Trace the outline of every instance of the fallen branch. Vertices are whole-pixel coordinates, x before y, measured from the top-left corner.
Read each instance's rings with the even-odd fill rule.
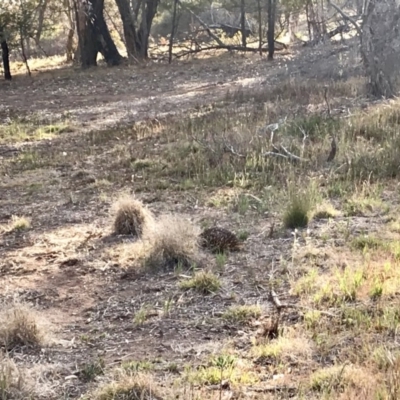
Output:
[[[360,27],[354,19],[346,14],[344,11],[330,0],[328,0],[328,2],[343,18],[344,19],[350,22],[355,28],[358,34],[361,35],[362,32]]]
[[[203,51],[218,50],[239,51],[257,53],[259,53],[260,49],[258,48],[245,47],[241,46],[229,45],[222,44],[222,45],[219,44],[217,45],[194,49],[189,50],[175,55],[178,59],[179,58],[192,54],[195,54]],[[268,48],[262,48],[261,51],[265,53],[268,52]],[[276,51],[282,50],[284,49],[276,49]]]
[[[291,153],[282,145],[280,145],[280,147],[285,153],[288,157],[292,159],[297,161],[308,162],[309,160],[302,158]]]
[[[276,156],[284,158],[292,161],[299,162],[308,162],[309,160],[300,157],[291,153],[282,145],[281,144],[279,148],[274,145],[272,145],[272,146],[275,151],[272,151],[266,152],[262,154],[264,157],[269,156]]]
[[[211,32],[211,31],[208,25],[198,16],[191,10],[182,3],[181,0],[177,0],[177,3],[181,5],[181,7],[187,10],[200,24],[200,25],[204,27],[208,35],[214,39],[220,46],[226,47],[224,43],[218,38],[218,36]]]
[[[322,315],[328,316],[334,318],[335,318],[339,315],[326,311],[320,310],[315,310],[309,307],[295,304],[282,304],[276,293],[272,290],[271,291],[269,295],[269,301],[271,301],[275,306],[279,314],[283,308],[293,308],[304,309],[308,311],[316,311],[320,313]]]
[[[212,147],[207,144],[204,143],[204,142],[197,138],[192,135],[193,142],[194,141],[196,142],[204,149],[210,150],[212,153],[216,153],[216,152]]]
[[[284,386],[286,385],[279,386],[267,385],[269,386],[261,387],[252,387],[247,391],[259,393],[278,392],[293,393],[297,391],[299,387],[291,386]]]
[[[276,293],[272,290],[270,292],[269,299],[275,306],[278,312],[279,313],[284,306],[283,306],[278,297]]]
[[[224,145],[224,149],[225,151],[230,153],[240,158],[245,158],[246,156],[237,152],[233,147],[233,146],[225,142],[222,144]]]
[[[266,152],[262,154],[264,157],[269,156],[275,156],[287,159],[289,159],[289,157],[280,153],[271,151],[267,152]]]

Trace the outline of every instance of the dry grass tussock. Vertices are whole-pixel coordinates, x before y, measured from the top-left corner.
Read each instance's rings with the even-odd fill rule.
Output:
[[[11,220],[8,224],[0,226],[0,234],[2,231],[6,233],[19,232],[27,230],[31,227],[31,223],[30,219],[23,217],[12,216]]]
[[[157,389],[155,384],[149,376],[142,374],[137,374],[134,376],[123,374],[116,379],[116,380],[101,387],[97,390],[91,398],[95,400],[163,400],[163,398]]]
[[[183,217],[172,215],[165,215],[159,219],[153,229],[148,231],[147,235],[144,236],[145,241],[150,245],[148,252],[145,258],[145,266],[156,269],[161,268],[170,268],[179,267],[188,268],[195,263],[199,262],[199,228],[191,223]]]
[[[2,310],[0,314],[0,345],[6,349],[11,350],[17,347],[24,346],[29,346],[34,347],[44,345],[47,339],[46,330],[44,325],[39,315],[31,308],[25,305],[13,305]]]
[[[13,399],[24,399],[28,398],[28,395],[23,375],[14,362],[9,357],[2,353],[0,353],[0,399],[4,400]]]
[[[143,203],[131,197],[126,196],[118,200],[114,206],[115,210],[115,216],[113,229],[115,234],[122,235],[131,235],[135,237],[141,237],[146,229],[151,227],[154,222],[153,214],[143,205]]]

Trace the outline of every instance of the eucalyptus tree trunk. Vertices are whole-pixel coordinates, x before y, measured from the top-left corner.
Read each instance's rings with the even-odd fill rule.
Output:
[[[109,66],[119,65],[122,59],[112,39],[103,15],[104,9],[104,0],[76,0],[76,8],[79,37],[79,49],[82,68],[86,68],[97,65],[97,54],[100,52]]]
[[[371,96],[380,98],[383,97],[389,98],[396,95],[395,85],[399,76],[398,67],[400,60],[400,39],[399,35],[400,25],[400,11],[398,2],[395,0],[370,0],[366,3],[360,32],[361,40],[361,54],[368,82],[368,92]]]
[[[268,41],[268,60],[273,60],[274,53],[275,49],[275,22],[276,4],[276,0],[268,0],[267,8],[268,16],[267,43]]]
[[[245,4],[245,0],[241,0],[240,8],[241,10],[240,20],[241,30],[242,46],[245,47],[247,46],[246,29],[246,19]]]
[[[12,78],[11,72],[10,69],[9,54],[9,50],[7,42],[5,39],[1,39],[2,60],[3,62],[4,76],[5,80],[11,80]],[[1,29],[0,31],[0,38],[1,36]]]
[[[121,17],[122,22],[125,41],[126,48],[128,56],[128,58],[133,58],[137,56],[137,38],[136,31],[135,22],[132,10],[128,1],[129,0],[115,0]]]

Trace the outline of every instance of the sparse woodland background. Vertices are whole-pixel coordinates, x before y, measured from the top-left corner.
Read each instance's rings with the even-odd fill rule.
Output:
[[[375,96],[393,96],[397,77],[393,67],[397,61],[398,47],[397,37],[399,16],[398,3],[394,0],[377,1],[373,0],[363,1],[359,0],[339,2],[306,0],[249,0],[217,2],[184,2],[180,0],[140,0],[136,1],[120,0],[65,0],[61,2],[49,0],[3,0],[0,12],[0,34],[5,79],[11,79],[9,56],[22,58],[29,72],[29,58],[33,56],[47,56],[66,53],[66,61],[79,63],[83,68],[96,65],[99,52],[108,65],[119,65],[123,58],[122,53],[130,60],[153,58],[161,59],[187,56],[209,49],[226,49],[230,51],[268,51],[268,58],[272,59],[277,44],[280,49],[286,45],[275,41],[284,34],[288,43],[301,40],[306,46],[314,45],[353,31],[359,36],[361,58],[369,81],[369,92]]]

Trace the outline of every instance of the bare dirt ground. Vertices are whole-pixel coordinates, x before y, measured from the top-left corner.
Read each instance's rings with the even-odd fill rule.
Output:
[[[293,254],[298,247],[308,249],[307,240],[315,243],[317,251],[305,257],[313,257],[313,265],[337,265],[349,263],[351,256],[345,252],[346,242],[336,231],[347,228],[349,235],[367,229],[378,232],[380,224],[388,224],[385,215],[373,213],[349,219],[338,217],[333,225],[313,220],[306,235],[295,237],[287,230],[269,236],[272,225],[280,226],[280,215],[273,209],[260,213],[251,207],[244,213],[210,203],[211,198],[231,198],[236,196],[236,188],[195,186],[187,190],[174,187],[177,182],[133,173],[125,161],[153,159],[175,139],[169,135],[169,121],[182,118],[211,104],[218,104],[239,89],[248,93],[263,86],[268,91],[291,79],[336,79],[340,71],[328,67],[342,62],[347,47],[294,50],[269,63],[256,57],[225,54],[215,58],[165,65],[128,66],[116,69],[101,68],[84,72],[67,69],[38,73],[31,79],[19,76],[11,83],[0,83],[0,118],[5,126],[15,119],[39,126],[64,123],[68,128],[50,138],[5,142],[0,144],[0,224],[8,225],[15,215],[31,219],[31,228],[18,232],[4,230],[0,235],[0,295],[4,304],[16,300],[31,304],[49,324],[48,333],[54,342],[42,349],[18,348],[11,354],[15,362],[30,373],[42,388],[32,396],[36,399],[78,399],[107,379],[113,368],[126,361],[149,362],[158,385],[169,389],[175,385],[176,395],[184,399],[207,399],[217,395],[212,385],[198,385],[182,381],[187,366],[195,370],[206,363],[207,357],[232,347],[253,365],[246,373],[257,375],[257,383],[227,386],[223,398],[302,398],[297,388],[300,380],[318,367],[329,366],[342,357],[332,349],[318,352],[304,364],[295,354],[285,365],[271,367],[247,355],[254,343],[258,329],[275,311],[269,300],[271,280],[278,282],[277,294],[283,303],[297,304],[298,298],[292,294],[287,268],[292,268]],[[219,292],[208,296],[180,290],[177,284],[182,278],[177,272],[143,273],[136,270],[130,239],[109,240],[112,223],[110,207],[122,192],[134,193],[157,215],[172,213],[181,214],[200,226],[215,223],[231,229],[249,233],[244,250],[229,256],[217,273],[223,285]],[[238,326],[221,318],[230,306],[257,303],[263,308],[263,318],[254,324]],[[295,329],[304,317],[298,308],[288,308],[281,317],[284,329]],[[102,372],[93,378],[87,370],[101,359],[104,364]],[[134,323],[135,316],[145,307],[147,316],[143,323]],[[321,244],[322,236],[328,236],[333,245],[327,250]],[[346,68],[346,74],[354,75],[358,66]],[[211,266],[215,261],[211,255],[205,255]]]
[[[305,78],[336,78],[340,73],[341,64],[346,65],[346,73],[351,74],[356,66],[348,67],[348,61],[342,60],[337,56],[353,45],[342,46],[338,45],[316,50],[299,49],[283,53],[272,64],[256,56],[242,56],[224,53],[212,58],[177,63],[170,66],[153,64],[121,68],[117,71],[108,69],[85,71],[66,69],[36,74],[35,79],[21,78],[11,83],[2,82],[1,89],[5,100],[0,109],[1,115],[15,115],[34,113],[43,118],[54,120],[67,115],[69,120],[85,130],[111,128],[122,124],[141,121],[173,114],[189,112],[193,108],[221,100],[228,91],[234,91],[242,87],[253,88],[262,85],[268,89],[276,87],[280,81],[301,75]],[[312,67],[318,61],[318,69]]]

